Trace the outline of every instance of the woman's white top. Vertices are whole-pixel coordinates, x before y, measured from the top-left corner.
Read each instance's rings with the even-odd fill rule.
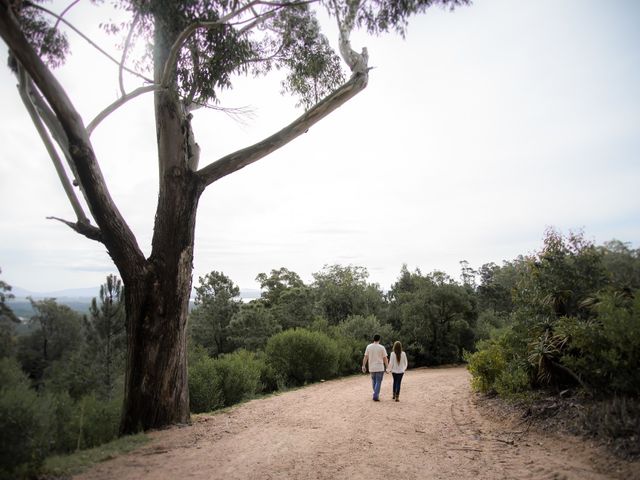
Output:
[[[391,352],[389,356],[389,360],[388,369],[393,373],[403,373],[407,368],[408,364],[406,355],[404,351],[402,351],[401,354],[400,362],[397,361],[397,357],[395,352]]]

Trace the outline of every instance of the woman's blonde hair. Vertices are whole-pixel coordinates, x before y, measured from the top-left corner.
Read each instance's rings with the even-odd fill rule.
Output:
[[[401,342],[397,341],[396,341],[393,346],[393,352],[395,353],[398,364],[399,363],[401,359],[402,347]]]

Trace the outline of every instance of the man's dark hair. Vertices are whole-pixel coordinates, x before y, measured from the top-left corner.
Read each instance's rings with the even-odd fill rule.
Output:
[[[381,338],[379,334],[375,334],[373,338],[374,343],[375,342],[379,342]]]

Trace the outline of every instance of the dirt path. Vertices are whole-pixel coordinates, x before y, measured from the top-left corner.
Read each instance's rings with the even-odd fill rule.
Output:
[[[197,417],[191,426],[152,433],[152,443],[137,451],[100,464],[76,479],[155,479],[224,479],[400,479],[577,479],[584,480],[614,478],[640,479],[640,463],[631,464],[614,460],[603,451],[575,438],[542,435],[499,419],[491,419],[482,415],[469,388],[469,375],[463,367],[413,370],[406,373],[400,402],[391,402],[391,377],[385,377],[381,402],[371,402],[369,377],[362,375],[313,385],[309,387],[246,403],[224,413]]]

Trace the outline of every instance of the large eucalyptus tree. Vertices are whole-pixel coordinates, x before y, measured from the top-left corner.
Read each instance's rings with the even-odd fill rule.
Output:
[[[121,431],[129,432],[189,421],[185,333],[192,274],[195,220],[198,201],[205,188],[217,180],[260,159],[288,143],[364,89],[368,80],[367,51],[352,50],[349,36],[355,28],[363,28],[372,34],[393,31],[403,34],[409,17],[437,4],[453,8],[470,0],[113,0],[131,16],[121,31],[124,38],[118,76],[122,95],[86,126],[67,92],[50,71],[63,60],[69,44],[60,27],[74,28],[63,16],[44,7],[41,0],[0,0],[0,35],[10,50],[9,64],[19,78],[19,92],[55,166],[76,215],[75,221],[59,219],[77,232],[105,246],[124,281],[128,345],[125,395]],[[94,128],[111,112],[135,96],[153,91],[156,121],[159,177],[159,191],[150,256],[146,259],[133,234],[110,195],[90,140]],[[234,73],[260,74],[275,68],[288,72],[283,83],[285,92],[298,97],[306,112],[262,141],[213,161],[199,161],[200,152],[190,125],[195,108],[216,103],[220,89],[230,86]],[[315,13],[320,8],[326,9],[339,25],[339,52],[351,73],[344,76],[339,58],[321,32]],[[137,39],[147,41],[147,52],[135,64],[148,66],[152,79],[131,68],[131,44]],[[124,87],[123,70],[139,76],[140,87],[128,93]],[[90,212],[85,212],[73,186],[78,187]],[[70,176],[65,168],[58,152],[68,161]]]

